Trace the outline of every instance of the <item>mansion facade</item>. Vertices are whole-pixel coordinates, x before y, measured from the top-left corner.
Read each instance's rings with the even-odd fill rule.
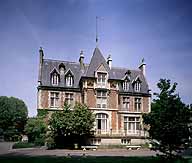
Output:
[[[38,82],[38,93],[37,98],[38,100],[37,109],[46,109],[50,111],[61,110],[65,102],[69,104],[74,105],[76,102],[86,104],[95,115],[94,137],[89,140],[91,144],[97,145],[116,144],[143,144],[145,141],[146,134],[143,127],[142,120],[142,113],[146,113],[150,112],[150,108],[151,102],[150,103],[151,95],[145,75],[145,66],[144,59],[138,69],[134,70],[126,68],[112,67],[112,60],[110,55],[105,61],[105,59],[97,46],[94,50],[93,55],[89,64],[85,64],[83,52],[80,53],[79,62],[62,61],[58,60],[46,59],[44,57],[44,53],[42,49],[39,50],[40,56]]]

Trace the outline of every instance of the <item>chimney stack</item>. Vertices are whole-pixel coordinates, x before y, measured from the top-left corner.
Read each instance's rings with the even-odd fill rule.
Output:
[[[107,65],[108,63],[110,70],[112,66],[112,59],[110,54],[107,59]]]
[[[42,47],[40,47],[39,52],[39,71],[38,80],[38,84],[41,85],[42,72],[42,68],[43,60],[44,55]]]
[[[81,49],[79,61],[81,69],[84,69],[84,58],[83,51]]]
[[[140,64],[139,68],[142,72],[145,77],[146,75],[146,64],[144,60],[144,57],[141,62],[141,66]]]
[[[42,48],[41,46],[39,50],[40,60],[40,64],[44,63],[43,62],[44,53]]]

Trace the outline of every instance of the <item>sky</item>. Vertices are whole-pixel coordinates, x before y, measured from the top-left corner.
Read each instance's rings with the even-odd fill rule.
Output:
[[[99,41],[98,46],[105,58],[110,54],[113,60],[112,65],[116,67],[125,67],[129,69],[137,69],[142,59],[145,58],[146,66],[146,77],[152,92],[158,92],[156,85],[160,78],[165,78],[178,83],[177,90],[183,102],[187,104],[192,103],[192,63],[192,0],[91,0],[0,0],[0,96],[13,96],[22,99],[26,104],[28,108],[29,116],[35,116],[37,108],[37,84],[39,57],[39,47],[42,46],[44,50],[45,58],[61,60],[78,61],[81,50],[84,50],[85,62],[89,63],[95,47],[96,47],[95,39],[96,31],[96,16],[99,16],[98,25],[98,31]]]

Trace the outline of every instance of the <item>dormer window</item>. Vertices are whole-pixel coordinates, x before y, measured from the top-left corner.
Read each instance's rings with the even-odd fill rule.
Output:
[[[73,76],[70,74],[68,74],[65,79],[66,85],[68,87],[74,86],[73,85]]]
[[[126,79],[123,83],[123,89],[124,91],[128,91],[129,89],[129,83]]]
[[[136,81],[134,87],[136,92],[140,92],[141,86],[141,85],[140,81]]]
[[[97,84],[101,86],[105,86],[107,77],[107,74],[105,73],[97,73]]]
[[[53,72],[51,76],[51,81],[52,85],[58,85],[59,83],[59,74],[58,76],[57,72]]]

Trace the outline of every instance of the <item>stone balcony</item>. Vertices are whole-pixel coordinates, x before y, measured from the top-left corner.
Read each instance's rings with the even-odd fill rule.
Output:
[[[96,130],[95,132],[94,130],[94,135],[97,137],[114,137],[118,138],[127,137],[133,137],[137,138],[142,137],[144,138],[148,136],[147,132],[143,130],[133,130],[135,131],[131,130]]]

